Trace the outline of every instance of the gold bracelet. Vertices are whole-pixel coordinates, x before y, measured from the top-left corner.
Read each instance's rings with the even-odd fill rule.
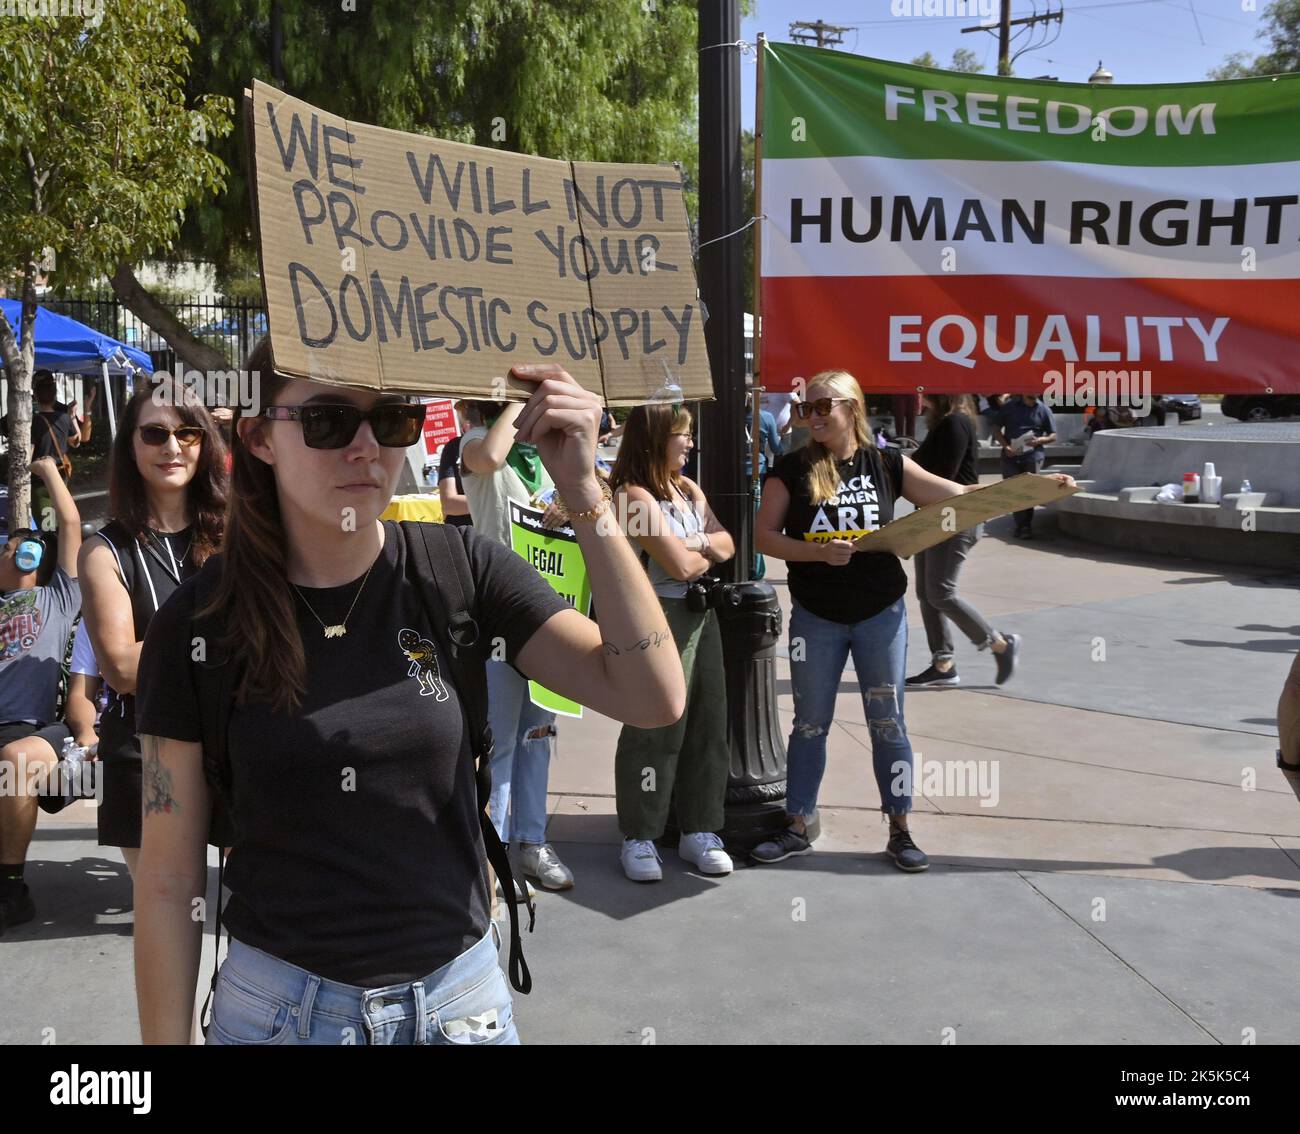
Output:
[[[553,501],[559,512],[561,520],[565,522],[586,521],[594,521],[608,511],[612,497],[612,491],[607,481],[599,480],[602,496],[600,503],[589,509],[576,513],[571,513],[558,490],[556,490]]]

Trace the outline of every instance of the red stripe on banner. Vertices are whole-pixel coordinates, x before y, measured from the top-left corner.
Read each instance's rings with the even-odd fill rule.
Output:
[[[766,277],[762,281],[761,385],[771,391],[786,391],[824,369],[846,369],[869,391],[900,392],[918,388],[941,393],[1043,392],[1047,372],[1067,369],[1061,350],[1049,349],[1041,362],[1028,359],[1053,314],[1064,315],[1079,357],[1073,369],[1150,371],[1149,393],[1300,393],[1300,280],[1205,280],[1183,279],[975,276],[891,276],[887,277]],[[986,316],[998,316],[993,348],[1007,354],[1014,347],[1015,316],[1028,316],[1026,351],[1017,361],[994,361],[986,352]],[[966,351],[969,331],[959,323],[947,322],[937,338],[939,350],[970,355],[972,368],[935,357],[927,345],[932,323],[946,316],[962,317],[974,327],[974,349]],[[921,354],[918,361],[890,360],[891,317],[921,316],[900,330],[919,339],[897,343],[898,350]],[[1210,336],[1217,317],[1230,319],[1217,340],[1218,361],[1207,361],[1206,349],[1186,320],[1190,317]],[[1160,328],[1141,319],[1179,319],[1166,329],[1170,358],[1161,359]],[[1100,351],[1118,353],[1118,359],[1087,360],[1090,331]]]

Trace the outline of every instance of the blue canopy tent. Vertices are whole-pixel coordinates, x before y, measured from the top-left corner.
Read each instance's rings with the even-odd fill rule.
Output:
[[[147,354],[68,317],[38,306],[34,325],[35,368],[73,374],[101,374],[105,379],[105,390],[111,435],[116,433],[115,409],[108,379],[110,375],[152,374],[153,365]],[[0,298],[0,308],[16,334],[20,333],[21,301]]]

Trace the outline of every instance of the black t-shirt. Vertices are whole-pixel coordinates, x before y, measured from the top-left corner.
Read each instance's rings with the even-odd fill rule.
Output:
[[[958,411],[947,414],[926,437],[918,449],[912,454],[912,458],[919,466],[936,475],[964,485],[978,483],[977,454],[978,444],[974,426],[968,414]]]
[[[807,461],[812,451],[806,447],[781,457],[767,476],[780,479],[791,495],[783,532],[791,538],[824,543],[836,538],[852,540],[893,520],[894,501],[901,492],[903,473],[902,458],[898,451],[864,447],[839,465],[840,482],[837,498],[821,506],[811,502],[807,486]],[[855,552],[847,565],[839,567],[820,562],[789,562],[788,583],[792,598],[813,614],[834,622],[853,623],[869,618],[889,607],[907,592],[907,576],[898,558],[892,554]]]
[[[460,466],[460,455],[461,437],[457,436],[446,443],[442,448],[439,460],[438,479],[439,483],[448,478],[454,478],[457,492],[464,496],[464,490]],[[457,515],[444,515],[444,522],[454,526],[470,526],[473,520],[469,514]]]
[[[31,424],[31,438],[34,460],[44,457],[52,457],[57,461],[68,452],[70,436],[73,430],[73,421],[66,407],[57,404],[53,411],[42,411],[34,406]],[[0,420],[0,431],[7,437],[10,416],[6,413]]]
[[[394,522],[385,522],[385,548],[348,619],[346,636],[329,640],[301,599],[295,603],[307,661],[307,693],[297,715],[287,718],[262,703],[234,709],[229,725],[233,817],[240,836],[227,862],[229,932],[243,942],[334,981],[372,988],[410,981],[433,972],[482,938],[490,927],[486,867],[479,823],[473,761],[459,700],[415,587],[406,579],[405,544]],[[140,733],[200,742],[200,712],[190,661],[194,584],[187,581],[153,619],[142,650],[137,711]],[[465,536],[476,589],[480,633],[504,641],[506,660],[512,660],[540,625],[567,605],[518,554],[470,531]],[[342,621],[357,592],[359,580],[333,589],[299,589],[326,624]]]

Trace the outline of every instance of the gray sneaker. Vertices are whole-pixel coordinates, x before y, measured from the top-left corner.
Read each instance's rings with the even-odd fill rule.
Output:
[[[811,854],[813,849],[807,833],[802,834],[795,831],[793,827],[788,827],[776,837],[757,845],[751,852],[751,857],[756,861],[762,863],[776,863],[793,856]]]
[[[572,888],[574,884],[573,874],[562,862],[550,844],[521,844],[519,859],[520,870],[523,874],[536,880],[543,889],[557,891]]]

